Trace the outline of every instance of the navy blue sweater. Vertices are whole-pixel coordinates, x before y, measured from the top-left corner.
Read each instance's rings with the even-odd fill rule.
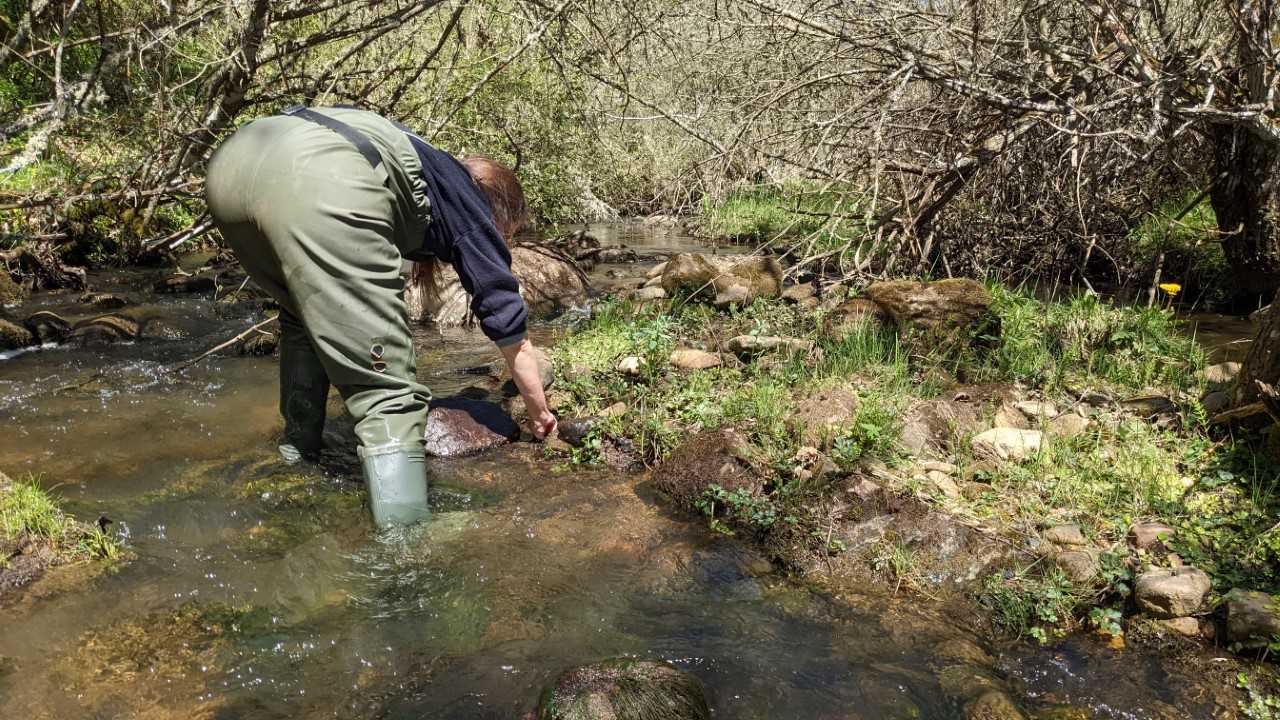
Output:
[[[408,254],[406,259],[421,260],[433,256],[449,263],[455,268],[463,287],[471,296],[471,309],[486,336],[502,347],[518,343],[526,336],[527,308],[519,292],[519,284],[511,270],[511,253],[494,223],[488,200],[459,161],[413,134],[407,133],[421,160],[432,216],[421,251]]]

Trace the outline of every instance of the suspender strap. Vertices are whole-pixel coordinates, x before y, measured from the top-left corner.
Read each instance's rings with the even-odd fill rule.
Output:
[[[351,143],[355,148],[374,168],[378,167],[382,160],[381,155],[366,135],[347,124],[301,105],[295,105],[284,110],[283,114],[300,118],[325,127],[340,135]]]

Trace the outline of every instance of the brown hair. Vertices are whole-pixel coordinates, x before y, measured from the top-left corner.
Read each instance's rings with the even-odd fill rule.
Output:
[[[488,201],[496,228],[508,243],[528,220],[529,214],[523,190],[514,172],[489,157],[474,154],[464,159],[462,164]],[[409,285],[433,300],[437,299],[439,290],[439,275],[441,268],[438,258],[413,262]]]

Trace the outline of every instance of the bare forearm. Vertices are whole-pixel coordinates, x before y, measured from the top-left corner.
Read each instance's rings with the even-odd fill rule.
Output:
[[[501,348],[513,380],[525,403],[528,415],[532,423],[535,435],[541,437],[555,429],[555,420],[548,408],[533,344],[527,339],[513,345]]]

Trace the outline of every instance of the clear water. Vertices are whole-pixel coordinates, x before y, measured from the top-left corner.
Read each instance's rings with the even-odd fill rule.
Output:
[[[836,601],[778,575],[749,550],[667,510],[643,476],[558,467],[532,446],[516,445],[482,457],[432,463],[436,519],[418,534],[378,537],[369,524],[350,451],[333,452],[320,467],[288,468],[276,461],[275,359],[220,356],[175,375],[162,369],[202,351],[252,323],[250,308],[184,297],[158,299],[139,294],[130,315],[155,315],[186,332],[186,339],[140,341],[103,350],[44,349],[0,362],[0,468],[12,476],[38,472],[82,519],[110,518],[134,557],[117,571],[75,583],[42,585],[0,613],[0,716],[30,718],[517,718],[534,707],[540,690],[567,667],[617,655],[667,659],[697,675],[708,688],[717,718],[957,718],[960,704],[943,692],[931,654],[936,643],[970,634],[922,604],[886,598],[875,589]],[[420,373],[439,395],[477,384],[476,368],[498,357],[476,332],[423,330],[418,338]],[[1159,692],[1130,689],[1110,698],[1104,684],[1082,683],[1054,700],[1083,704],[1099,717],[1158,717]],[[1022,651],[1009,659],[1008,674],[1029,702],[1074,676],[1050,652]],[[623,227],[611,238],[655,252],[687,249],[691,239]],[[148,285],[146,272],[100,279],[99,288],[123,292]],[[35,306],[83,317],[72,296],[40,297]],[[548,341],[558,330],[545,326],[537,334]]]

